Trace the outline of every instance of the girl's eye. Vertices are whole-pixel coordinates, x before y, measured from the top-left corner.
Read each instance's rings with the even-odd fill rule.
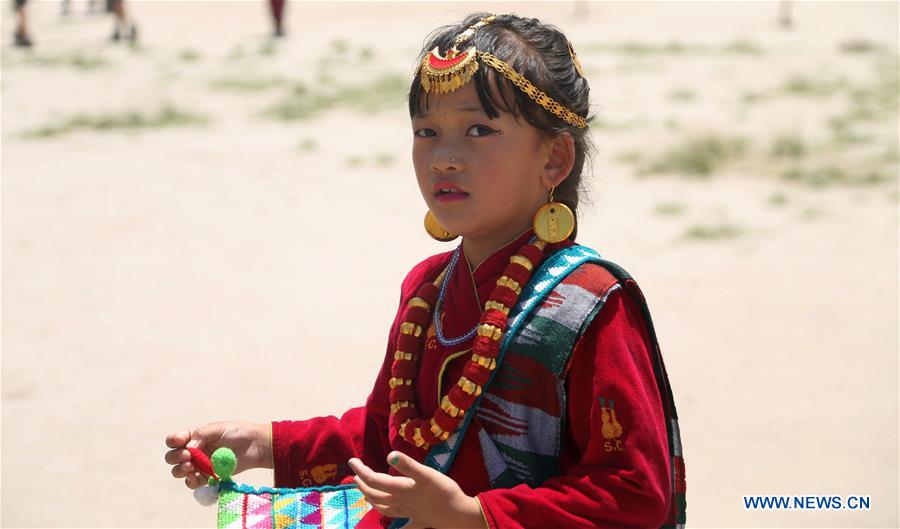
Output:
[[[423,128],[415,131],[414,132],[414,136],[421,137],[425,137],[436,136],[435,130],[427,128]]]
[[[498,132],[484,125],[474,125],[468,129],[467,134],[473,136],[477,137],[486,136]]]

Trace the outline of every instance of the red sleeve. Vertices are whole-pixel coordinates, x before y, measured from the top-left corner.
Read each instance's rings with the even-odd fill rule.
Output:
[[[379,472],[386,472],[386,457],[390,450],[387,439],[387,407],[379,404],[380,397],[376,388],[368,397],[366,406],[349,409],[340,418],[333,416],[318,417],[302,421],[272,421],[272,443],[276,487],[306,487],[326,485],[336,485],[352,473],[346,462],[352,457],[357,457]]]
[[[611,294],[575,348],[567,374],[567,429],[562,460],[563,475],[549,479],[536,488],[523,484],[509,489],[495,489],[478,494],[487,521],[491,529],[597,528],[658,528],[666,521],[670,491],[670,478],[667,436],[663,410],[650,359],[651,347],[646,326],[638,306],[621,288]]]
[[[377,472],[388,472],[386,458],[391,449],[388,440],[388,424],[390,405],[388,384],[397,334],[405,306],[423,280],[433,274],[435,268],[442,265],[448,258],[449,253],[430,257],[412,269],[402,284],[400,305],[389,333],[387,349],[382,366],[364,406],[350,409],[339,418],[334,416],[318,417],[301,421],[272,421],[272,449],[276,487],[305,487],[338,484],[353,473],[346,462],[352,457],[357,457]]]

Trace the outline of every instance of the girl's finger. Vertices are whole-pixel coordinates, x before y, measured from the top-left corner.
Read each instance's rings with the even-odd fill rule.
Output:
[[[394,499],[392,495],[372,488],[367,485],[357,476],[355,476],[354,481],[369,503],[375,504],[390,505],[394,504]]]
[[[413,480],[407,477],[395,476],[376,472],[368,467],[358,459],[353,458],[348,461],[351,468],[358,477],[370,487],[387,493],[394,494],[407,492],[416,484]]]
[[[395,451],[389,454],[387,460],[389,464],[402,474],[418,482],[418,481],[430,478],[435,471],[431,468],[418,462],[409,456],[401,452]]]
[[[189,474],[185,479],[186,485],[191,489],[196,489],[205,484],[205,481],[201,475],[195,472]]]
[[[166,463],[171,464],[177,464],[186,461],[190,460],[190,453],[186,450],[179,448],[180,449],[169,450],[165,455],[165,459]]]
[[[186,445],[198,449],[203,450],[204,443],[203,439],[199,434],[192,430],[190,433],[190,439]]]
[[[187,443],[190,439],[190,434],[186,431],[181,431],[175,433],[169,434],[166,438],[166,443],[168,447],[173,448],[183,448]]]
[[[194,468],[191,462],[187,461],[179,464],[173,467],[171,472],[174,477],[178,478],[185,477],[194,472]]]

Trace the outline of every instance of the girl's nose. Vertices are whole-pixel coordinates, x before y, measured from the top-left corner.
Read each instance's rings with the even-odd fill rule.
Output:
[[[448,156],[436,156],[431,165],[432,171],[442,173],[461,171],[462,165],[456,157]]]

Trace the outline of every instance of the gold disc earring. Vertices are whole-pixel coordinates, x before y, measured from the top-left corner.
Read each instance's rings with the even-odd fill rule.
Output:
[[[545,243],[552,244],[566,240],[574,230],[575,224],[575,216],[571,209],[563,203],[553,201],[555,186],[550,189],[550,197],[548,203],[541,207],[536,213],[533,220],[533,228],[536,236]]]
[[[427,233],[436,240],[443,242],[448,242],[453,240],[459,236],[447,230],[438,220],[429,209],[426,213],[424,220],[424,226]]]

